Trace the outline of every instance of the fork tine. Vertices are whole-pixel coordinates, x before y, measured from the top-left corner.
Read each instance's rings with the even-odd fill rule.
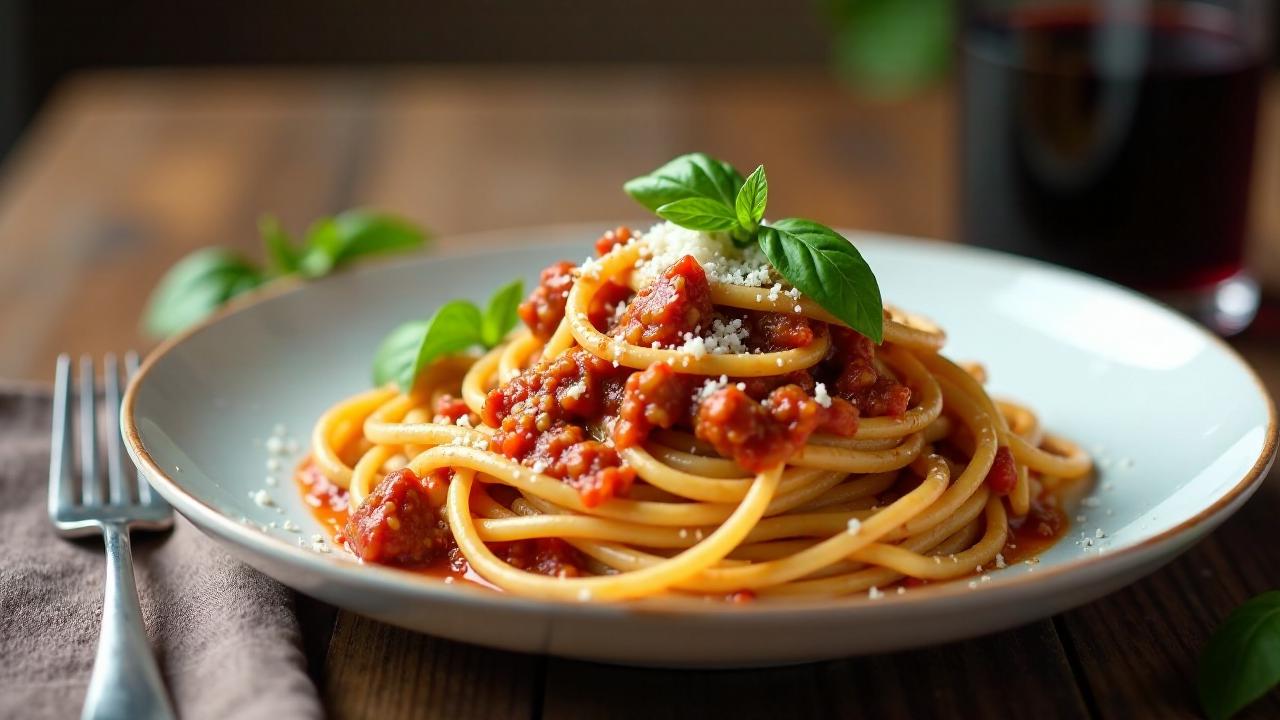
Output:
[[[80,438],[82,479],[81,486],[81,500],[85,506],[96,506],[102,503],[102,489],[98,479],[96,404],[96,394],[93,359],[89,356],[81,356],[79,384]]]
[[[52,517],[61,508],[71,508],[76,502],[76,489],[73,475],[74,461],[71,426],[71,359],[66,353],[57,358],[54,400],[52,411],[52,427],[48,509]]]
[[[122,464],[122,441],[119,431],[120,399],[121,401],[119,373],[117,358],[112,352],[104,356],[104,400],[107,416],[106,425],[107,431],[105,441],[107,452],[107,472],[109,497],[112,504],[122,505],[132,502],[132,494],[125,480],[124,466]]]
[[[168,508],[168,503],[158,493],[154,492],[143,474],[139,469],[136,473],[136,489],[139,503],[154,508]],[[129,350],[124,357],[127,380],[131,380],[139,369],[139,357],[135,351]]]

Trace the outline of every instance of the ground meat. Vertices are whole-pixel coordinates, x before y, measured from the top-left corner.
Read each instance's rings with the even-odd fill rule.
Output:
[[[690,417],[693,391],[701,378],[677,373],[665,363],[658,362],[643,371],[632,374],[627,380],[617,422],[614,427],[613,438],[618,447],[623,448],[635,446],[643,442],[654,427],[670,428],[677,424],[687,423]]]
[[[709,327],[714,312],[710,296],[710,288],[705,273],[694,257],[684,256],[669,267],[652,284],[640,291],[628,306],[614,333],[633,345],[651,347],[655,343],[665,346],[682,344],[685,333],[693,332],[700,327]]]
[[[895,416],[899,417],[906,413],[912,393],[909,388],[890,377],[879,375],[874,364],[875,346],[867,337],[846,328],[831,326],[832,338],[831,350],[824,365],[834,374],[834,390],[837,395],[855,404],[862,417]]]
[[[814,378],[808,371],[800,370],[781,375],[744,378],[733,378],[729,379],[730,384],[742,384],[747,395],[758,401],[765,398],[776,389],[785,385],[797,385],[808,394],[812,395],[816,384]]]
[[[584,574],[582,569],[586,563],[583,555],[563,540],[558,538],[540,538],[509,543],[497,554],[515,568],[552,577],[577,577]]]
[[[616,495],[625,494],[634,480],[635,475],[632,469],[623,466],[616,449],[588,438],[583,426],[562,422],[557,423],[533,437],[533,446],[517,458],[536,471],[564,481],[578,491],[584,505],[593,507]]]
[[[781,375],[749,378],[730,378],[729,385],[740,385],[748,396],[757,401],[763,400],[779,388],[786,386],[797,386],[807,395],[814,395],[816,387],[815,379],[806,369]],[[860,414],[857,407],[841,397],[833,396],[829,407],[825,408],[817,431],[848,437],[856,434]]]
[[[1017,482],[1016,466],[1010,450],[1007,446],[999,446],[996,452],[993,463],[985,479],[992,492],[1001,496],[1011,494]]]
[[[447,419],[449,423],[456,423],[457,419],[469,414],[469,408],[463,400],[446,393],[440,396],[436,401],[434,410],[436,417],[442,417]]]
[[[581,348],[575,348],[551,360],[538,363],[488,394],[481,418],[487,425],[500,429],[494,436],[501,439],[504,434],[545,432],[555,421],[566,420],[590,423],[616,411],[622,397],[622,386],[630,369],[619,368]]]
[[[592,297],[588,311],[588,319],[597,330],[603,333],[609,333],[616,327],[621,317],[617,310],[620,305],[631,297],[633,293],[629,287],[607,280]]]
[[[363,560],[375,563],[406,566],[427,565],[447,553],[450,536],[441,516],[441,504],[432,505],[432,496],[443,496],[408,469],[401,469],[388,474],[351,515],[344,532],[349,547]],[[431,481],[436,484],[441,479],[433,474]]]
[[[805,347],[814,341],[816,333],[813,321],[802,315],[768,312],[747,312],[745,321],[749,331],[750,347],[765,352],[775,352]]]
[[[785,462],[801,448],[813,432],[834,420],[837,426],[847,429],[847,421],[853,418],[856,432],[856,414],[850,414],[851,407],[843,407],[834,414],[795,385],[787,385],[774,390],[763,404],[754,400],[734,384],[716,391],[700,404],[694,423],[695,436],[712,444],[720,454],[731,458],[748,471],[759,472]]]
[[[585,440],[566,447],[549,468],[548,472],[576,489],[584,506],[595,507],[613,497],[626,495],[634,481],[636,475],[632,468],[624,466],[615,448],[594,440]]]
[[[573,282],[572,272],[575,266],[567,261],[560,261],[549,266],[542,271],[539,284],[518,308],[519,316],[535,336],[545,341],[550,338],[564,317],[567,298]]]
[[[599,422],[605,415],[616,413],[622,399],[624,382],[630,369],[618,368],[580,348],[526,370],[504,385],[491,391],[486,398],[482,419],[489,426],[497,428],[492,441],[497,451],[538,471],[563,480],[578,490],[585,505],[594,506],[615,495],[625,493],[634,479],[634,471],[623,466],[614,449],[588,437],[584,426]]]
[[[851,437],[856,434],[860,415],[858,408],[848,401],[838,397],[832,397],[830,406],[826,408],[817,431],[832,434],[843,437]]]
[[[613,230],[608,231],[595,241],[595,248],[598,256],[602,257],[610,252],[617,246],[626,244],[634,237],[630,229],[624,226],[619,226]]]

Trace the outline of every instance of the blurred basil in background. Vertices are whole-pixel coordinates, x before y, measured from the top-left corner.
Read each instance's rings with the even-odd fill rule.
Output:
[[[954,20],[952,3],[945,0],[823,0],[832,24],[832,61],[837,72],[861,92],[869,96],[892,99],[908,95],[943,77],[949,68],[952,54],[951,43]]]

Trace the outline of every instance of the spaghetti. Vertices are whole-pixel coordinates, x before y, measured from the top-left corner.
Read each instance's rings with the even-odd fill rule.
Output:
[[[680,232],[665,223],[638,237],[622,227],[601,237],[599,259],[550,266],[519,312],[527,327],[483,355],[450,355],[427,366],[408,393],[388,384],[342,401],[322,416],[314,428],[308,482],[322,480],[348,511],[340,517],[339,539],[366,561],[413,567],[446,566],[518,595],[563,600],[620,600],[676,592],[728,597],[835,596],[962,577],[1012,557],[1011,529],[1022,528],[1050,537],[1065,521],[1052,505],[1054,486],[1089,473],[1091,461],[1077,445],[1043,430],[1030,409],[987,396],[980,367],[962,368],[942,355],[944,332],[923,319],[886,309],[883,344],[876,346],[796,291],[774,284],[766,266],[751,272],[752,286],[714,268],[748,260],[724,238],[697,232],[698,242],[670,252]]]

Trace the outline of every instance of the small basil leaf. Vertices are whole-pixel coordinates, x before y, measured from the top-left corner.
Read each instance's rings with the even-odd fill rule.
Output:
[[[281,275],[297,272],[300,255],[292,240],[274,216],[266,215],[260,219],[258,225],[260,234],[267,252],[270,263],[270,268],[274,274]]]
[[[651,211],[657,212],[659,207],[685,198],[705,198],[718,201],[731,208],[743,181],[741,175],[729,164],[702,153],[693,153],[677,157],[648,175],[632,179],[624,184],[624,190],[635,199]]]
[[[883,341],[883,306],[877,281],[862,256],[847,240],[830,228],[808,220],[789,218],[761,228],[758,235],[761,248],[775,269],[795,287],[854,330],[878,343]]]
[[[420,248],[425,243],[425,235],[421,230],[406,221],[391,216],[356,210],[317,221],[307,233],[308,249],[299,262],[300,272],[309,277],[320,277],[347,262],[363,256]]]
[[[407,322],[395,328],[380,343],[374,355],[373,368],[373,378],[375,385],[380,386],[393,381],[403,386],[401,378],[409,378],[408,385],[412,385],[415,362],[429,326],[428,320]]]
[[[1198,693],[1202,707],[1211,720],[1222,720],[1231,716],[1263,695],[1280,681],[1280,591],[1270,591],[1253,598],[1234,611],[1212,637],[1201,654],[1198,672]]]
[[[183,330],[210,315],[229,299],[260,286],[265,280],[260,270],[237,254],[224,248],[206,248],[191,253],[170,268],[150,296],[143,318],[144,329],[151,337],[162,338]]]
[[[375,383],[379,385],[394,381],[406,392],[411,390],[418,375],[424,367],[444,355],[460,352],[481,343],[481,313],[473,304],[464,300],[455,300],[441,306],[429,320],[406,323],[393,330],[383,341],[375,353],[373,373]]]
[[[501,343],[504,338],[519,321],[517,309],[524,296],[523,289],[523,280],[518,279],[496,290],[485,309],[481,327],[481,340],[486,347],[491,348]]]
[[[738,223],[744,228],[755,229],[763,218],[767,204],[768,186],[764,166],[760,165],[748,176],[738,193],[735,202],[735,210]]]
[[[734,228],[738,223],[734,210],[728,205],[721,202],[705,198],[695,198],[691,197],[667,203],[657,208],[656,212],[661,217],[685,228],[702,231],[722,231]]]

